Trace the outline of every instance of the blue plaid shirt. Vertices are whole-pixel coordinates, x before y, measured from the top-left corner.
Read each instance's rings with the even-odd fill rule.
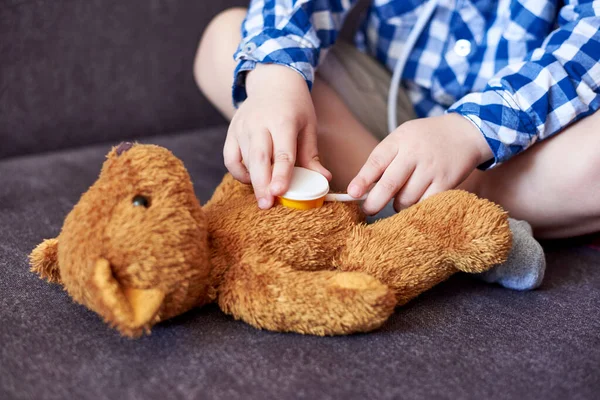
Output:
[[[523,151],[537,141],[548,138],[574,122],[596,111],[600,106],[600,0],[566,0],[564,5],[558,0],[441,0],[411,53],[402,76],[402,81],[419,117],[440,115],[446,112],[456,112],[471,120],[481,131],[493,151],[494,159],[480,167],[489,168],[496,166]],[[310,88],[314,80],[314,72],[336,39],[344,18],[355,0],[252,0],[242,27],[242,41],[234,56],[238,63],[234,75],[233,100],[236,105],[246,98],[243,72],[253,69],[256,63],[273,63],[288,66],[302,75]],[[358,48],[372,55],[392,71],[404,44],[424,4],[423,0],[374,0],[354,40]]]

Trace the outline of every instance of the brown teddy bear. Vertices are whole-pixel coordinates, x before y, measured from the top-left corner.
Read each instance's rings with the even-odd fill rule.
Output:
[[[330,202],[319,208],[302,211],[278,206],[259,211],[251,188],[226,175],[209,202],[202,208],[195,196],[190,178],[182,162],[167,150],[158,146],[123,143],[108,154],[98,179],[83,196],[67,217],[58,238],[45,240],[30,255],[32,270],[51,282],[61,283],[73,299],[94,311],[123,335],[137,337],[157,323],[202,305],[216,301],[223,311],[258,328],[318,335],[334,335],[370,331],[382,325],[397,306],[401,305],[459,271],[481,272],[505,260],[511,246],[511,235],[506,215],[499,206],[463,191],[449,191],[436,195],[389,218],[367,226],[357,204]]]

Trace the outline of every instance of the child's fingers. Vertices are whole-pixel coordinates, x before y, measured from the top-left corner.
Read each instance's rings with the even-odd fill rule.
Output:
[[[367,198],[363,204],[363,209],[367,215],[371,215],[375,214],[385,207],[385,206],[396,194],[411,177],[414,170],[414,163],[396,157],[370,192]]]
[[[258,203],[259,207],[263,209],[267,209],[271,207],[273,203],[273,197],[269,190],[269,186],[271,178],[271,166],[272,144],[271,137],[268,131],[262,130],[252,135],[248,153],[248,166],[252,183]]]
[[[325,176],[328,180],[332,180],[332,173],[321,164],[318,154],[317,137],[316,131],[314,126],[308,125],[299,133],[298,140],[298,156],[297,154],[298,164],[301,166],[320,173]]]
[[[242,156],[239,144],[233,135],[228,134],[224,145],[223,152],[224,162],[226,167],[233,177],[239,181],[247,184],[251,182],[248,171],[242,162]]]
[[[419,200],[431,185],[432,181],[428,174],[424,170],[423,168],[416,168],[408,180],[397,193],[394,203],[394,209],[398,211],[411,206],[419,201]]]
[[[363,196],[370,186],[378,180],[384,173],[397,154],[397,147],[389,141],[384,140],[373,150],[365,163],[355,178],[350,183],[348,187],[348,193],[352,196],[356,198]]]
[[[332,173],[322,165],[320,161],[319,156],[315,156],[315,157],[305,164],[305,167],[311,170],[318,172],[322,175],[329,181],[331,181],[332,177]]]
[[[270,185],[270,193],[275,196],[281,195],[287,191],[291,178],[296,159],[297,143],[297,132],[294,126],[289,126],[278,131],[276,135],[272,135],[273,149],[273,170],[272,179]]]

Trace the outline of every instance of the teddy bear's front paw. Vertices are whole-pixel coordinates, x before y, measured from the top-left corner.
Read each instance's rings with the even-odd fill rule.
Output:
[[[336,270],[310,271],[302,271],[296,270],[276,260],[257,256],[245,258],[243,262],[230,268],[219,289],[218,303],[223,311],[247,322],[256,327],[275,331],[317,335],[340,335],[370,331],[382,325],[394,310],[396,303],[395,295],[390,288],[372,276],[359,272],[344,272]]]
[[[324,334],[346,334],[356,332],[366,332],[380,327],[394,311],[396,304],[396,297],[392,290],[377,279],[364,273],[356,272],[339,272],[332,277],[328,290],[328,300],[331,320],[335,322],[331,326],[331,331]]]

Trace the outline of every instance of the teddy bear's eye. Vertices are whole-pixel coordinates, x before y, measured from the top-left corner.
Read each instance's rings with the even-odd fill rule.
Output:
[[[148,198],[144,196],[140,195],[136,195],[133,199],[132,202],[133,206],[144,206],[142,207],[147,208],[150,206],[150,202]]]

